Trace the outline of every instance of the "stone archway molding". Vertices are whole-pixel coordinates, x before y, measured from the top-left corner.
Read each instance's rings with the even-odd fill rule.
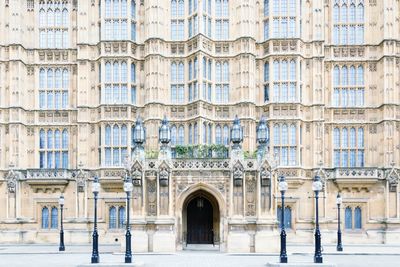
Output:
[[[185,208],[184,205],[186,201],[192,194],[202,190],[208,193],[212,196],[214,197],[218,204],[219,212],[221,217],[225,216],[225,213],[226,209],[224,197],[219,190],[211,185],[207,184],[203,182],[199,182],[199,183],[192,185],[188,187],[179,194],[177,198],[177,206],[176,206],[179,211],[181,211]]]

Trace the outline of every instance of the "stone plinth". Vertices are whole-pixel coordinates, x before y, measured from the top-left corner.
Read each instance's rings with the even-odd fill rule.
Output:
[[[295,263],[267,263],[266,266],[269,267],[334,267],[338,266],[336,264],[326,263],[309,263],[305,262],[297,263],[293,262]]]

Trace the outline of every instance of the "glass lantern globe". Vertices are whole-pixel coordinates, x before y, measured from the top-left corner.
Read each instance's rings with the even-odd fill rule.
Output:
[[[139,118],[138,118],[134,127],[133,135],[133,139],[134,143],[141,145],[142,144],[145,142],[145,134],[146,136],[145,128],[141,119]]]
[[[337,194],[336,203],[337,205],[341,205],[342,203],[342,198],[340,194],[339,193]]]
[[[169,123],[166,117],[163,118],[161,125],[159,129],[159,139],[160,143],[164,144],[168,144],[171,140],[171,131],[169,125]]]
[[[232,142],[235,144],[241,143],[243,140],[243,129],[240,124],[240,120],[239,120],[238,116],[236,116],[232,126],[231,131],[230,133]]]
[[[260,121],[256,129],[256,138],[258,143],[260,144],[264,144],[268,143],[269,139],[269,132],[265,117],[261,117]]]
[[[133,185],[130,179],[127,179],[124,183],[123,188],[126,193],[128,193],[132,192],[133,188]]]
[[[64,205],[65,201],[64,197],[62,194],[59,198],[59,205],[62,206]]]
[[[320,178],[321,177],[317,175],[317,176],[314,177],[314,180],[312,185],[312,189],[314,192],[318,192],[322,190],[322,183]]]
[[[279,180],[278,187],[281,192],[283,192],[287,191],[288,187],[288,183],[285,181],[285,177],[284,176],[280,176]]]
[[[100,185],[97,175],[94,179],[93,183],[92,184],[92,192],[95,193],[99,193],[100,189]]]

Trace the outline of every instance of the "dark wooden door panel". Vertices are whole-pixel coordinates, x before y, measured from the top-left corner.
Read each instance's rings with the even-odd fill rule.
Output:
[[[188,204],[187,209],[187,244],[213,244],[213,209],[211,203],[207,199],[203,198],[195,198]],[[202,205],[198,202],[202,202]]]

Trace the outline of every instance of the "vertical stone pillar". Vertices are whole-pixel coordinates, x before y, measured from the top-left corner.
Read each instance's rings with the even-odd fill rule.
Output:
[[[147,193],[146,204],[146,212],[147,216],[157,216],[157,184],[156,173],[154,172],[149,172],[146,178],[146,185],[147,183],[146,189]]]
[[[87,211],[87,200],[86,202],[87,196],[87,186],[86,188],[87,174],[81,169],[80,169],[76,177],[76,184],[77,188],[76,199],[76,214],[77,218],[82,219],[86,217]]]

